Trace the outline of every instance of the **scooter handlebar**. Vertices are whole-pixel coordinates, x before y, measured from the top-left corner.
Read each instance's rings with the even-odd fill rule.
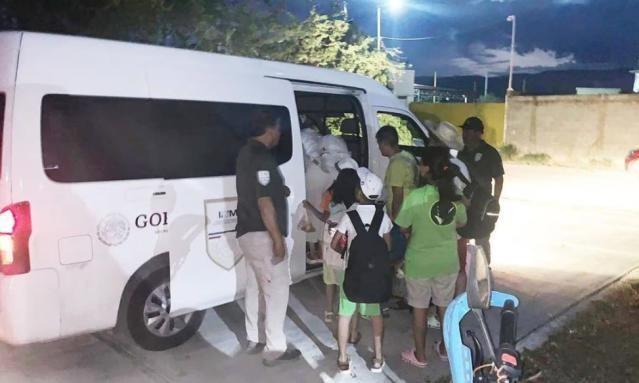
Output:
[[[517,312],[512,300],[507,300],[501,312],[500,345],[500,347],[504,347],[508,348],[515,349],[516,341]]]

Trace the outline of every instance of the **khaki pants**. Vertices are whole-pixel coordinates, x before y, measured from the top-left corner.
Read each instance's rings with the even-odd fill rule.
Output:
[[[272,265],[273,251],[272,241],[267,231],[247,233],[238,238],[239,245],[244,255],[246,261],[247,281],[245,300],[246,317],[245,322],[248,340],[257,343],[266,343],[263,356],[268,359],[274,359],[280,356],[287,348],[287,343],[284,328],[289,295],[290,277],[288,258],[276,265]]]

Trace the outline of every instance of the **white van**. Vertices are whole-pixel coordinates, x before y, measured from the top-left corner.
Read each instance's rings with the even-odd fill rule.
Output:
[[[247,118],[256,107],[268,108],[282,118],[284,135],[276,151],[286,183],[292,191],[289,200],[292,280],[298,281],[307,274],[304,233],[296,228],[305,194],[304,171],[299,120],[312,121],[323,133],[341,135],[358,162],[382,176],[387,162],[379,154],[374,136],[380,124],[392,124],[401,130],[401,143],[407,150],[417,150],[428,142],[428,132],[400,100],[379,83],[358,75],[303,66],[138,44],[36,33],[0,32],[0,273],[0,340],[12,344],[25,344],[111,328],[121,319],[141,347],[158,351],[180,344],[196,332],[206,309],[237,299],[244,291],[244,263],[235,239],[235,156],[246,140]]]

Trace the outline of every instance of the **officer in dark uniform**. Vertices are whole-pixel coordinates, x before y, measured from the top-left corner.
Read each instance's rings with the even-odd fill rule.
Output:
[[[238,221],[236,229],[239,245],[245,257],[247,268],[247,284],[245,300],[246,316],[246,325],[249,353],[257,353],[263,351],[263,363],[267,366],[273,366],[289,360],[299,359],[300,354],[299,350],[287,347],[284,326],[289,295],[290,275],[285,238],[287,234],[287,197],[290,192],[285,185],[276,160],[270,150],[279,144],[281,133],[279,122],[271,112],[261,110],[254,113],[251,124],[252,136],[240,151],[236,162],[236,184],[238,197],[237,212]]]
[[[484,227],[481,217],[483,208],[492,196],[498,204],[502,192],[504,171],[502,160],[498,151],[483,140],[484,124],[478,117],[469,117],[462,126],[464,146],[463,150],[458,154],[458,158],[466,164],[470,172],[474,192],[471,201],[471,205],[468,211],[468,224],[457,231],[464,239],[475,239],[475,243],[482,246],[490,263],[491,250],[489,241],[492,228]]]

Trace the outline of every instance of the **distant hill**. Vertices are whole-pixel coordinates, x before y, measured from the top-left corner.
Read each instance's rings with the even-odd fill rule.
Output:
[[[628,72],[632,69],[616,69],[614,70],[581,70],[549,71],[533,74],[515,74],[513,78],[513,87],[518,92],[533,95],[550,95],[575,94],[577,87],[621,88],[623,93],[631,93],[634,81],[634,75]],[[484,78],[480,76],[455,76],[453,77],[438,77],[438,86],[455,89],[465,92],[471,100],[483,95],[484,87]],[[500,98],[504,98],[507,87],[508,76],[489,77],[488,92]],[[419,84],[430,85],[434,82],[432,76],[418,76],[414,81]],[[525,91],[522,90],[525,79]]]

